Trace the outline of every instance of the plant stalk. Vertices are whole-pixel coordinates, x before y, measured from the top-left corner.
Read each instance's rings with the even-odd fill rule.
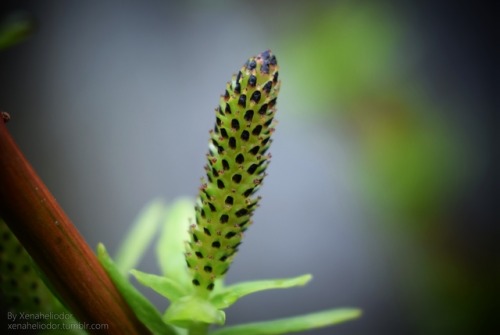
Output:
[[[204,335],[208,334],[208,330],[209,324],[205,323],[195,322],[190,326],[188,335]]]
[[[148,329],[140,322],[118,291],[99,263],[95,255],[24,156],[9,133],[5,125],[6,115],[3,111],[0,120],[0,215],[45,275],[63,302],[79,321],[91,325],[104,324],[108,326],[106,334],[149,334]]]

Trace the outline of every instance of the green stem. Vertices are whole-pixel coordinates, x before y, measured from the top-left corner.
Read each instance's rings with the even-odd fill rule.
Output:
[[[189,329],[189,335],[204,335],[208,334],[208,330],[209,324],[205,323],[201,323],[197,322],[198,323],[192,323],[192,324]]]

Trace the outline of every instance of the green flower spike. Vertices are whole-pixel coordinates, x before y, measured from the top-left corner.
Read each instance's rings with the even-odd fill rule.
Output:
[[[47,311],[52,304],[52,296],[36,273],[31,260],[28,254],[8,227],[4,221],[0,220],[0,295],[3,307],[9,311],[14,313]]]
[[[54,318],[31,319],[27,318],[18,321],[15,325],[20,326],[30,323],[34,327],[41,324],[53,323],[64,323],[68,324],[77,322],[61,304],[44,283],[32,261],[30,256],[11,231],[4,221],[0,218],[0,310],[6,314],[11,312],[11,318],[6,322],[14,322],[12,316],[17,318],[23,315],[28,316],[32,314],[45,313],[44,315],[57,314]],[[67,333],[74,334],[80,334],[78,327],[73,327],[72,331]],[[7,315],[2,315],[3,319]]]
[[[251,218],[260,198],[252,196],[262,184],[271,155],[266,153],[271,143],[271,135],[274,130],[275,107],[280,84],[278,80],[278,67],[276,57],[268,50],[248,60],[238,73],[227,85],[225,93],[221,96],[220,103],[216,110],[216,124],[210,135],[208,163],[205,167],[207,180],[203,180],[196,206],[196,224],[190,225],[190,239],[186,260],[188,266],[192,272],[192,281],[198,295],[205,297],[213,290],[217,279],[223,276],[228,270],[231,262],[241,243],[243,233],[251,223]]]
[[[119,252],[116,264],[107,253],[103,245],[98,246],[98,256],[102,264],[138,317],[154,334],[169,335],[270,335],[285,334],[334,325],[360,317],[360,310],[352,308],[331,309],[298,316],[224,327],[226,316],[224,311],[241,298],[262,291],[304,286],[313,278],[310,274],[295,277],[248,281],[225,286],[223,279],[240,244],[243,233],[251,223],[251,218],[260,198],[252,196],[262,184],[270,158],[268,152],[274,127],[275,106],[280,84],[276,57],[268,50],[256,56],[250,58],[228,84],[216,110],[216,124],[210,135],[206,181],[202,181],[197,202],[184,198],[166,206],[156,200],[145,209],[130,232]],[[160,235],[157,244],[157,253],[162,275],[151,274],[133,269],[159,229]],[[171,303],[162,314],[128,281],[127,272],[133,275],[138,282],[168,299]],[[217,325],[217,329],[210,329],[210,325]]]

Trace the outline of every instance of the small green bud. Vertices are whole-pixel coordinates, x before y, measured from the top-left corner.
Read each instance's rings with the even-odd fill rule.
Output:
[[[277,95],[279,91],[278,68],[276,57],[269,50],[250,58],[228,84],[216,110],[216,121],[214,129],[210,131],[208,163],[205,167],[207,180],[203,180],[196,206],[196,224],[191,224],[189,246],[186,255],[186,262],[192,273],[192,282],[200,295],[207,295],[213,290],[216,279],[222,277],[228,270],[231,262],[241,243],[243,233],[251,223],[251,218],[260,198],[252,196],[262,184],[271,155],[266,153],[271,143],[271,135],[274,131]]]

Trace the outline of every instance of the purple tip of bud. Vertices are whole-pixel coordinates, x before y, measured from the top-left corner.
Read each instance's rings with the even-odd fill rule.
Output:
[[[262,64],[261,65],[260,69],[261,73],[269,74],[270,69],[271,65],[273,67],[277,65],[277,61],[276,56],[272,54],[271,50],[266,50],[255,57],[248,60],[246,64],[245,63],[247,70],[252,70],[256,68],[258,63]]]
[[[248,61],[247,62],[246,66],[248,70],[252,70],[255,69],[256,65],[256,61],[253,59],[252,59]]]
[[[265,60],[265,59],[269,59],[271,56],[272,55],[270,50],[267,50],[263,52],[258,55],[257,57],[261,57],[262,58]]]

